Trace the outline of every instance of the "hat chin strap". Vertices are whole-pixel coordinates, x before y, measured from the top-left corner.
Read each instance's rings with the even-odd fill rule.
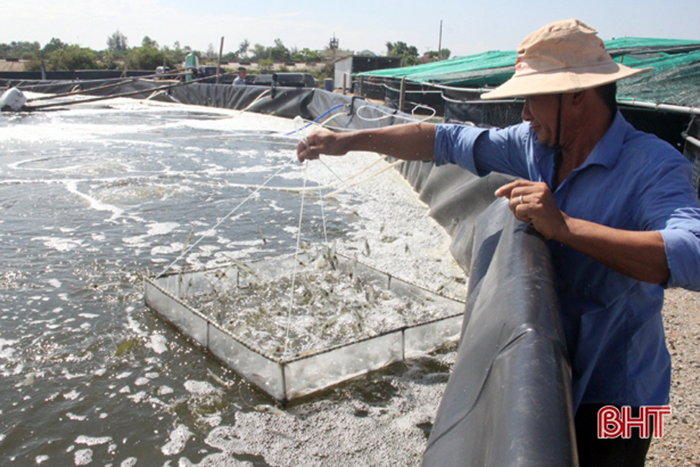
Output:
[[[560,92],[558,102],[557,121],[556,136],[555,143],[553,147],[554,153],[554,171],[552,183],[552,192],[556,191],[557,187],[559,186],[558,175],[562,160],[562,151],[560,143],[561,133],[562,104],[563,100],[563,93]]]

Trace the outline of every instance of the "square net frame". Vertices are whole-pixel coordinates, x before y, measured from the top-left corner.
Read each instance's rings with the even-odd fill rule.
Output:
[[[424,355],[458,339],[461,331],[465,301],[428,290],[337,253],[339,268],[349,274],[350,268],[367,282],[400,296],[418,300],[427,300],[444,310],[441,317],[418,322],[338,345],[278,357],[261,349],[254,341],[233,334],[204,313],[187,303],[187,298],[197,294],[210,293],[215,286],[217,290],[238,288],[241,281],[245,281],[246,271],[242,272],[240,264],[231,264],[209,269],[175,272],[157,277],[145,277],[145,304],[214,355],[243,377],[274,398],[285,403],[404,360]],[[294,268],[295,257],[282,257],[245,265],[263,277],[270,277],[270,272]]]

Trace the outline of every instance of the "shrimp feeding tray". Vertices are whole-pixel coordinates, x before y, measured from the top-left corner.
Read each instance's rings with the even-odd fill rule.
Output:
[[[416,286],[339,254],[325,252],[313,258],[307,254],[297,257],[290,256],[246,264],[237,261],[215,269],[178,272],[145,279],[145,303],[237,372],[276,399],[286,402],[403,360],[425,354],[459,338],[465,302]]]

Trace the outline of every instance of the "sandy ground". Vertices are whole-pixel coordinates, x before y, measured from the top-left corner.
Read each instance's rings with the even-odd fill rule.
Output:
[[[670,400],[672,416],[666,417],[664,425],[665,431],[663,438],[653,440],[647,457],[647,467],[676,466],[700,467],[700,293],[692,292],[680,289],[673,289],[666,292],[666,299],[663,312],[668,346],[672,359],[672,384]]]

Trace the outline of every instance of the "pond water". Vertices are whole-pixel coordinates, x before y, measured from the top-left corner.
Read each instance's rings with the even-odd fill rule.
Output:
[[[28,114],[0,113],[0,375],[0,455],[3,465],[316,465],[418,465],[455,354],[451,349],[353,380],[283,409],[151,311],[143,303],[142,277],[185,267],[214,267],[233,258],[245,262],[294,253],[298,245],[336,244],[338,251],[424,287],[463,299],[465,288],[463,273],[449,255],[449,237],[428,217],[424,206],[396,171],[389,170],[352,189],[342,179],[366,169],[356,180],[372,175],[387,163],[373,154],[356,154],[303,165],[296,162],[292,120],[206,108],[117,100],[106,103]],[[346,190],[327,200],[314,191],[303,194],[298,189],[329,185]]]

